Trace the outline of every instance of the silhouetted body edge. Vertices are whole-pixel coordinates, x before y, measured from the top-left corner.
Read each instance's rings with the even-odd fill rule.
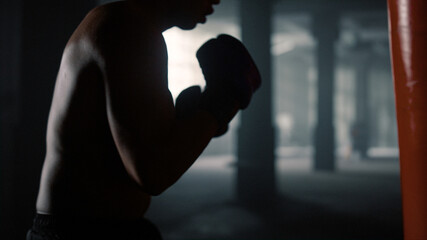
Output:
[[[119,18],[123,7],[114,4],[117,11],[112,11],[109,5],[98,7],[89,13],[74,33],[65,49],[58,75],[48,123],[47,150],[37,202],[37,212],[43,214],[96,217],[104,218],[133,219],[142,217],[148,208],[151,199],[150,195],[142,191],[140,187],[130,178],[123,165],[113,139],[108,122],[106,108],[105,83],[98,49],[87,50],[94,46],[94,41],[103,41],[101,34],[98,30],[105,30],[105,26],[110,18]]]

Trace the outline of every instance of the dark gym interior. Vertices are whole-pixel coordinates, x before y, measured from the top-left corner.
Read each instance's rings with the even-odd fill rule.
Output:
[[[154,198],[146,216],[158,226],[166,240],[195,239],[403,239],[397,132],[393,84],[390,59],[387,13],[387,2],[383,0],[222,0],[206,23],[191,31],[185,31],[174,28],[164,33],[169,53],[169,88],[175,98],[184,88],[196,84],[203,85],[203,77],[194,53],[203,42],[221,33],[228,33],[242,40],[257,63],[264,83],[249,108],[240,113],[225,136],[213,140],[199,159],[179,181],[161,195]],[[108,1],[82,0],[47,0],[43,1],[15,0],[0,2],[0,99],[0,237],[6,240],[24,239],[35,213],[35,203],[45,151],[46,124],[56,76],[63,48],[75,28],[89,10]]]

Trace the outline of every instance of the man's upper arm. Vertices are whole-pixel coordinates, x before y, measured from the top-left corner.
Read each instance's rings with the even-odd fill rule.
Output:
[[[166,45],[161,33],[143,32],[141,27],[131,21],[123,20],[127,23],[119,23],[123,18],[113,21],[100,32],[104,32],[97,38],[100,51],[100,66],[103,71],[105,84],[108,120],[113,137],[123,163],[129,175],[149,194],[156,195],[161,193],[179,179],[191,166],[205,148],[216,132],[218,128],[217,122],[211,114],[201,109],[191,117],[187,119],[176,119],[173,101],[167,85],[167,54]]]
[[[167,86],[167,65],[166,54],[163,39],[159,37],[145,37],[141,36],[130,39],[119,39],[110,48],[105,50],[104,58],[106,95],[108,119],[113,136],[123,162],[129,174],[141,185],[143,184],[141,169],[155,170],[156,165],[152,163],[158,155],[159,149],[172,127],[175,116],[172,98]]]

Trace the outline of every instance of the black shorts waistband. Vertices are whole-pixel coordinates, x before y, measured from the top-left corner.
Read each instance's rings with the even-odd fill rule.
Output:
[[[65,235],[63,236],[76,235],[83,236],[83,232],[86,236],[96,236],[100,239],[111,239],[107,236],[120,236],[124,233],[131,236],[134,235],[145,235],[150,236],[146,239],[161,239],[161,234],[155,225],[147,219],[143,218],[131,220],[101,219],[97,219],[85,217],[81,217],[61,216],[41,214],[36,214],[33,223],[32,230],[37,233],[55,235]],[[88,237],[87,239],[92,239]]]
[[[61,216],[56,215],[44,214],[37,213],[33,221],[33,225],[41,227],[56,227],[67,226],[69,225],[83,227],[88,225],[95,226],[101,225],[104,226],[113,226],[128,225],[145,223],[148,224],[153,224],[145,218],[131,219],[122,220],[120,219],[111,219],[97,218],[93,218],[82,216],[65,216],[61,215]]]

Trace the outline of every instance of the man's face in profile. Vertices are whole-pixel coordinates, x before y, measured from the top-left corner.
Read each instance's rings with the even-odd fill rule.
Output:
[[[171,3],[171,11],[173,20],[175,25],[182,29],[189,30],[195,28],[198,23],[206,23],[206,16],[213,13],[213,5],[219,3],[219,0],[170,0],[167,2]]]

